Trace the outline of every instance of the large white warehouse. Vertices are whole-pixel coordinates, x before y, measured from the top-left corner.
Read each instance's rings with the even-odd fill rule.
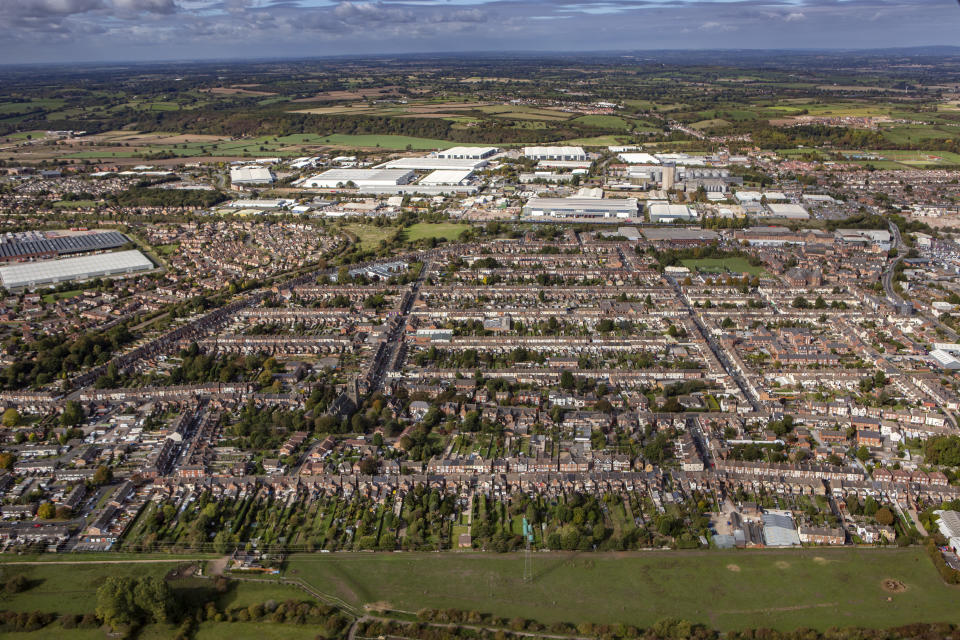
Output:
[[[479,147],[459,146],[437,152],[435,157],[446,159],[484,159],[494,155],[500,150],[496,147]]]
[[[423,157],[401,158],[389,161],[378,166],[378,168],[391,169],[403,169],[423,171],[446,170],[469,170],[473,171],[482,168],[488,164],[488,160],[480,159],[453,159],[430,157]]]
[[[237,185],[269,184],[275,182],[275,176],[267,166],[251,165],[249,166],[234,167],[230,169],[231,183]]]
[[[415,175],[413,171],[402,169],[362,169],[343,168],[329,170],[305,180],[301,185],[308,188],[345,188],[351,183],[359,189],[374,187],[390,187],[409,183],[414,179]]]
[[[0,267],[0,280],[6,289],[13,289],[25,287],[34,287],[67,281],[92,279],[97,277],[131,273],[153,269],[153,263],[137,249],[117,252],[62,259],[22,263]]]
[[[524,156],[540,160],[582,161],[586,161],[588,157],[586,153],[582,147],[566,146],[553,146],[549,147],[541,146],[532,146],[528,147],[524,147],[523,154]]]

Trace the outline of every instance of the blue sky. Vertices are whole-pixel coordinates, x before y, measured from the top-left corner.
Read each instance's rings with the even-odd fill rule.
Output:
[[[0,54],[4,63],[165,60],[284,57],[353,54],[490,51],[598,51],[653,49],[769,48],[877,48],[934,45],[960,45],[960,8],[956,0],[624,0],[337,0],[0,0]]]

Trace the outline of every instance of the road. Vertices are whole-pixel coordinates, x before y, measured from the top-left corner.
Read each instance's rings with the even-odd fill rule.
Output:
[[[749,386],[741,374],[728,358],[725,352],[716,341],[699,316],[689,304],[685,297],[679,284],[673,277],[663,276],[673,288],[680,302],[686,310],[703,338],[725,371],[735,382],[755,412],[760,411],[759,399],[754,396]]]

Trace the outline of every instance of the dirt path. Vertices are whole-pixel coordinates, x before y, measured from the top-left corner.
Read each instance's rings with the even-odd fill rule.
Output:
[[[229,556],[224,556],[224,557],[209,561],[206,567],[206,572],[209,577],[218,577],[223,575],[229,561]]]

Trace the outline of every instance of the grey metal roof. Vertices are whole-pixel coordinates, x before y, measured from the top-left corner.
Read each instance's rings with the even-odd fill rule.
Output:
[[[123,234],[116,231],[76,235],[69,235],[37,240],[17,241],[19,240],[0,241],[0,258],[12,258],[53,253],[59,255],[116,248],[125,245],[130,240]]]

